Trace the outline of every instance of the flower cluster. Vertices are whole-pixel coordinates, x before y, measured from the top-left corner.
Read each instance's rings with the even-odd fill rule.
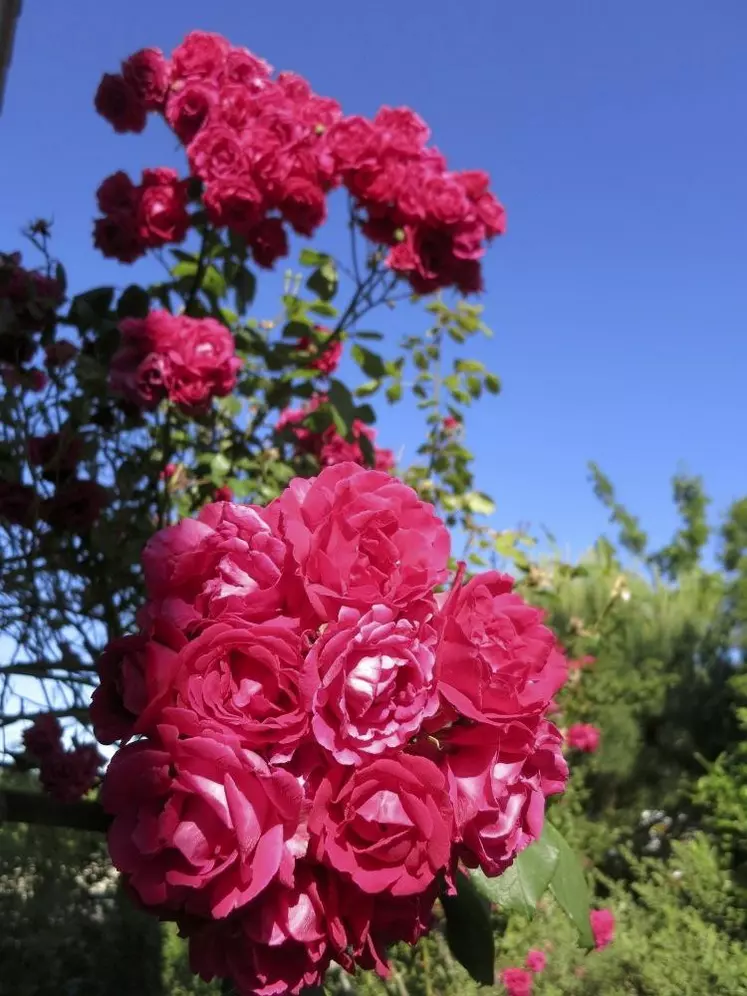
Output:
[[[258,265],[268,267],[288,252],[287,225],[302,236],[311,236],[327,216],[327,194],[343,185],[353,197],[357,225],[370,240],[388,248],[388,266],[421,294],[455,284],[464,294],[481,289],[480,261],[488,241],[505,230],[505,212],[489,189],[489,177],[480,171],[450,172],[442,155],[427,144],[430,130],[409,108],[382,108],[372,121],[360,116],[345,117],[337,101],[318,96],[301,76],[283,71],[273,78],[271,66],[244,48],[233,47],[220,35],[197,31],[189,34],[168,59],[157,49],[144,49],[123,62],[121,73],[104,75],[95,98],[96,109],[118,132],[142,132],[149,112],[159,113],[184,145],[191,175],[201,181],[203,203],[210,221],[245,238]],[[129,263],[147,248],[149,236],[178,242],[183,236],[186,215],[178,195],[158,209],[156,226],[137,197],[109,212],[96,224],[96,243],[107,253]],[[119,188],[113,177],[104,184]],[[140,235],[145,215],[145,241]]]
[[[93,744],[76,745],[69,749],[65,748],[62,742],[62,728],[56,717],[50,714],[40,714],[23,733],[24,746],[39,766],[40,781],[45,791],[60,802],[75,802],[88,793],[97,782],[104,759]]]
[[[301,409],[284,409],[275,426],[275,432],[289,434],[298,452],[313,455],[321,468],[346,463],[354,463],[363,466],[367,463],[361,440],[366,440],[372,454],[374,468],[380,471],[390,471],[396,466],[393,451],[375,446],[376,430],[359,419],[353,420],[349,438],[342,436],[334,424],[319,432],[304,424],[310,415],[326,402],[326,395],[316,394]]]
[[[319,981],[331,959],[349,970],[357,964],[386,974],[386,945],[422,935],[439,886],[449,888],[457,860],[498,875],[542,830],[546,795],[562,791],[567,777],[559,733],[545,718],[548,702],[566,677],[566,664],[540,614],[512,592],[512,580],[492,571],[465,582],[461,569],[448,592],[437,593],[448,577],[449,535],[434,510],[399,480],[380,472],[340,463],[307,480],[297,479],[266,508],[230,503],[207,504],[197,517],[156,533],[142,554],[148,600],[140,615],[141,632],[110,644],[99,664],[101,682],[92,699],[92,717],[98,738],[106,743],[138,737],[118,750],[105,777],[101,800],[113,819],[108,842],[113,860],[143,904],[155,913],[177,920],[190,942],[191,964],[202,977],[230,976],[241,993],[294,993]]]
[[[121,343],[111,362],[110,383],[111,389],[141,408],[154,408],[165,397],[185,411],[194,413],[206,410],[214,396],[226,396],[233,389],[241,362],[236,356],[234,340],[229,330],[214,318],[197,319],[162,311],[150,312],[145,319],[125,319],[120,323]]]
[[[33,334],[43,330],[53,319],[56,307],[60,304],[64,296],[57,281],[38,272],[26,269],[22,266],[20,253],[0,254],[0,366],[7,379],[19,368],[31,360],[38,346]]]
[[[183,241],[189,228],[187,183],[179,178],[175,170],[162,167],[155,169],[144,169],[140,185],[135,185],[127,174],[120,171],[106,178],[97,190],[97,204],[103,215],[94,222],[94,244],[105,256],[129,263],[134,261],[150,249]]]

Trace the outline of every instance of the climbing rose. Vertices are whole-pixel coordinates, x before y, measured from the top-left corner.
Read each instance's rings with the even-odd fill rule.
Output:
[[[231,740],[198,736],[180,740],[176,728],[160,727],[158,738],[129,744],[116,753],[103,787],[102,804],[114,818],[109,834],[109,846],[113,862],[146,905],[184,910],[198,916],[224,917],[261,893],[277,877],[291,884],[293,859],[289,844],[297,825],[302,794],[293,777],[279,768],[270,768],[258,755],[239,749]]]
[[[594,937],[596,950],[601,950],[610,945],[614,939],[615,931],[615,917],[613,911],[609,909],[604,908],[591,911],[590,918],[592,930]]]
[[[309,600],[322,619],[334,618],[341,607],[365,609],[376,603],[393,607],[408,605],[424,596],[445,579],[450,542],[448,533],[430,505],[421,501],[410,488],[385,473],[364,469],[345,463],[325,469],[312,481],[296,480],[268,510],[279,515],[280,529],[291,549]]]
[[[98,780],[99,771],[105,760],[93,744],[87,744],[74,747],[68,750],[62,748],[46,753],[41,757],[39,775],[42,787],[51,796],[62,803],[72,803],[78,801],[92,789]]]
[[[142,132],[146,123],[146,108],[140,96],[129,82],[121,74],[105,74],[100,82],[95,99],[96,111],[109,122],[116,132]]]
[[[49,713],[37,716],[30,726],[26,728],[23,734],[23,743],[27,750],[39,760],[61,749],[62,728],[57,718]]]
[[[448,865],[451,845],[453,818],[443,777],[435,765],[427,759],[413,756],[376,760],[349,773],[345,768],[331,768],[317,791],[309,819],[309,830],[315,838],[317,857],[349,878],[364,892],[408,896],[423,892]]]
[[[575,724],[570,726],[567,732],[566,739],[570,747],[583,752],[592,753],[598,749],[600,740],[600,732],[598,728],[590,724]]]

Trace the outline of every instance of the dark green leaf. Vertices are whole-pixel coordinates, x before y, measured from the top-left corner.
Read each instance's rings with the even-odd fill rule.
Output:
[[[495,374],[489,373],[485,375],[484,381],[486,389],[493,394],[499,394],[501,386],[500,379]]]
[[[226,283],[224,277],[215,266],[211,264],[206,268],[202,278],[202,288],[209,294],[219,297],[226,293]]]
[[[385,376],[387,372],[383,359],[379,355],[356,343],[352,348],[351,353],[354,360],[361,368],[367,376],[373,379],[379,379]]]
[[[117,306],[117,314],[120,319],[128,317],[139,318],[144,318],[148,315],[150,300],[150,296],[147,291],[137,285],[130,285],[125,290],[120,297]]]
[[[544,830],[541,838],[520,853],[506,871],[497,878],[489,878],[479,869],[471,873],[472,881],[481,893],[504,910],[508,912],[518,912],[529,917],[534,915],[538,901],[547,889],[558,864],[559,854],[558,847],[548,839],[547,834]]]
[[[342,421],[345,426],[344,435],[348,433],[355,417],[355,402],[348,388],[342,383],[336,380],[332,380],[327,391],[327,395],[330,403],[339,415]]]
[[[391,403],[395,403],[401,400],[403,391],[401,381],[396,381],[387,388],[386,394],[387,400]]]
[[[442,892],[441,899],[446,917],[446,938],[453,955],[479,984],[492,985],[495,980],[495,960],[494,939],[487,901],[480,894],[467,876],[458,871],[457,876],[457,895],[449,896]]]
[[[292,320],[285,325],[282,335],[286,338],[300,339],[303,338],[309,338],[311,333],[311,323],[307,321]]]
[[[235,277],[234,286],[236,297],[237,311],[242,315],[252,303],[254,299],[256,287],[256,279],[254,274],[245,267],[241,267]]]
[[[355,338],[365,340],[375,340],[379,341],[384,338],[383,334],[378,332],[372,331],[360,331],[355,333]]]
[[[333,261],[330,259],[322,263],[309,277],[306,285],[312,292],[316,293],[321,300],[326,302],[330,300],[335,296],[338,286],[338,277],[336,268]]]
[[[100,287],[76,296],[71,303],[69,315],[70,320],[82,331],[98,327],[102,320],[108,316],[114,295],[114,287]]]
[[[550,889],[561,907],[577,929],[581,945],[588,949],[594,948],[594,939],[590,923],[590,896],[586,880],[579,859],[560,833],[550,824],[546,822],[543,837],[558,850],[558,862],[550,884]]]
[[[370,405],[366,404],[356,408],[355,413],[355,417],[366,424],[374,424],[376,417],[373,409]]]

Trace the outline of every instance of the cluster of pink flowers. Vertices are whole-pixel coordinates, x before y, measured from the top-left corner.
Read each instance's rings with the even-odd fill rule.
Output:
[[[595,725],[578,723],[571,725],[568,729],[566,735],[566,741],[570,747],[581,752],[592,753],[596,752],[599,746],[601,735],[600,731]]]
[[[140,185],[135,185],[126,173],[120,171],[106,178],[97,190],[97,204],[103,215],[94,222],[94,245],[106,256],[128,263],[133,262],[150,249],[183,241],[189,228],[187,182],[179,179],[176,170],[163,167],[143,171]]]
[[[62,727],[53,714],[41,714],[24,732],[23,739],[25,748],[38,764],[41,784],[46,792],[60,802],[75,802],[88,793],[96,784],[104,759],[93,744],[76,745],[68,749],[62,744]]]
[[[322,374],[328,376],[336,371],[342,358],[343,348],[342,340],[338,338],[331,342],[326,341],[332,336],[332,331],[321,326],[316,326],[314,332],[323,340],[319,345],[309,337],[303,337],[298,340],[298,349],[311,355],[308,367],[318,370]]]
[[[375,446],[376,430],[358,419],[354,419],[351,429],[352,438],[348,440],[341,435],[334,424],[329,426],[323,432],[317,432],[303,424],[309,415],[320,407],[326,400],[326,395],[315,395],[300,409],[287,409],[282,412],[275,426],[275,432],[289,430],[299,453],[307,453],[315,457],[322,468],[350,462],[363,466],[367,462],[359,440],[363,437],[370,441],[374,457],[374,468],[380,471],[391,471],[395,465],[395,458],[392,450]]]
[[[303,77],[283,71],[275,77],[266,61],[214,34],[192,31],[168,59],[157,49],[144,49],[123,62],[121,73],[104,75],[95,98],[96,109],[120,132],[143,130],[149,111],[162,115],[186,149],[191,175],[202,181],[202,197],[210,221],[244,237],[258,265],[268,267],[288,252],[287,225],[300,235],[311,236],[326,217],[328,192],[343,185],[353,197],[361,229],[373,242],[389,247],[387,264],[421,293],[453,285],[468,293],[481,289],[480,261],[488,241],[505,230],[505,212],[489,189],[489,177],[481,171],[449,172],[443,155],[428,145],[429,129],[410,108],[382,108],[372,121],[360,116],[344,117],[337,101],[316,95]],[[155,231],[149,213],[137,197],[131,203],[106,214],[97,224],[97,244],[109,254],[128,263],[148,247],[147,238]],[[180,200],[156,211],[169,222],[156,227],[156,239],[167,233],[169,242],[183,238],[186,212]]]
[[[461,568],[447,593],[437,591],[448,579],[449,535],[434,510],[398,479],[348,463],[324,469],[317,478],[296,480],[266,508],[230,503],[207,504],[196,517],[157,533],[142,553],[148,600],[140,615],[141,632],[112,643],[102,657],[91,712],[97,735],[104,744],[138,737],[118,750],[103,781],[102,802],[113,818],[108,841],[112,858],[141,902],[159,916],[174,918],[189,938],[191,965],[203,978],[230,977],[241,993],[291,994],[318,982],[332,959],[350,971],[356,964],[386,974],[386,947],[397,940],[415,941],[428,927],[430,909],[440,887],[451,888],[456,861],[499,875],[542,830],[546,795],[563,791],[567,777],[560,733],[546,719],[547,704],[568,675],[566,662],[538,612],[512,591],[512,579],[493,571],[465,580]]]
[[[22,266],[20,253],[0,254],[0,370],[9,386],[19,382],[18,370],[32,359],[37,349],[37,342],[34,335],[42,330],[53,320],[56,308],[61,302],[64,296],[57,281],[36,271],[26,269]],[[44,384],[34,385],[32,376],[30,386],[39,390]],[[36,376],[44,376],[41,371],[36,371]]]
[[[525,968],[511,967],[504,969],[500,974],[500,979],[508,996],[531,996],[534,985],[534,976],[543,973],[547,965],[547,955],[542,949],[532,949],[527,954],[525,961]],[[602,950],[611,944],[614,939],[615,929],[615,918],[612,910],[604,908],[590,911],[590,921],[596,950]],[[552,945],[547,945],[548,951]]]
[[[197,319],[162,311],[149,312],[145,319],[125,319],[120,323],[121,343],[110,365],[110,386],[114,391],[141,408],[154,408],[165,397],[185,411],[194,413],[206,410],[214,396],[227,396],[233,389],[241,362],[236,356],[233,337],[228,329],[214,318]]]

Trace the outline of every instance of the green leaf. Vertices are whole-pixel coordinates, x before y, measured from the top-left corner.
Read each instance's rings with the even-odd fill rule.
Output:
[[[317,296],[324,302],[331,300],[335,295],[337,291],[339,280],[335,264],[332,259],[326,260],[311,274],[306,283],[307,288],[318,295]]]
[[[395,403],[401,400],[403,392],[401,381],[396,381],[387,388],[386,393],[387,400],[391,403]]]
[[[546,833],[547,824],[540,839],[521,852],[505,872],[497,878],[489,878],[479,869],[471,873],[472,881],[478,890],[490,900],[508,912],[517,912],[531,918],[534,914],[539,900],[547,889],[556,870],[559,859],[559,848],[549,839]]]
[[[310,338],[312,325],[310,321],[292,320],[285,325],[282,333],[283,337],[295,339]]]
[[[299,255],[299,261],[302,266],[313,266],[318,267],[331,258],[328,255],[309,248],[304,248]]]
[[[367,424],[373,424],[376,420],[375,412],[371,406],[367,404],[356,407],[355,417],[359,420]]]
[[[381,382],[377,379],[372,379],[361,385],[355,389],[355,395],[358,397],[368,397],[375,393],[379,389]]]
[[[171,270],[171,275],[176,279],[184,277],[192,277],[196,275],[198,267],[198,261],[192,258],[179,261]]]
[[[457,371],[468,373],[480,373],[484,371],[484,364],[478,361],[465,359],[459,359],[455,361],[454,366]]]
[[[226,291],[226,282],[223,276],[215,266],[210,263],[205,270],[202,279],[202,288],[208,293],[217,297],[221,297]]]
[[[387,374],[386,367],[383,360],[379,355],[356,343],[352,347],[351,354],[354,360],[361,368],[367,376],[373,379],[381,379]]]
[[[62,264],[58,263],[55,269],[55,279],[60,289],[61,294],[64,295],[67,289],[67,279],[66,272]]]
[[[211,479],[219,483],[223,480],[231,468],[231,463],[225,455],[221,453],[217,453],[213,457],[210,463]]]
[[[379,341],[384,338],[383,334],[378,332],[372,331],[360,331],[355,333],[355,338],[365,340],[374,340]]]
[[[323,317],[336,317],[338,313],[337,309],[332,305],[329,302],[319,299],[312,302],[308,305],[308,310]]]
[[[494,938],[487,901],[480,894],[467,876],[458,871],[456,881],[458,894],[449,896],[442,892],[441,901],[446,917],[446,939],[452,954],[478,983],[492,985],[495,980],[495,959]]]
[[[543,837],[558,850],[558,859],[555,871],[550,882],[550,890],[559,904],[578,931],[581,945],[589,950],[594,947],[594,939],[590,922],[590,896],[585,876],[578,858],[560,833],[550,823],[546,822]]]
[[[486,373],[484,380],[485,386],[488,391],[493,394],[498,394],[501,389],[501,383],[499,377],[492,373]]]
[[[339,415],[345,427],[343,435],[347,435],[355,418],[355,402],[348,388],[341,382],[337,380],[332,380],[327,391],[327,395],[330,403]]]
[[[130,285],[125,290],[120,297],[117,306],[117,314],[119,318],[133,317],[134,318],[144,318],[148,315],[150,300],[150,296],[147,291],[137,285]]]
[[[475,514],[486,515],[490,515],[494,513],[496,508],[495,504],[489,496],[479,492],[469,492],[465,497],[465,504],[469,511]]]
[[[256,278],[254,274],[245,267],[241,267],[236,275],[234,282],[234,286],[236,297],[236,303],[239,314],[243,314],[252,303],[254,299],[256,287]]]

